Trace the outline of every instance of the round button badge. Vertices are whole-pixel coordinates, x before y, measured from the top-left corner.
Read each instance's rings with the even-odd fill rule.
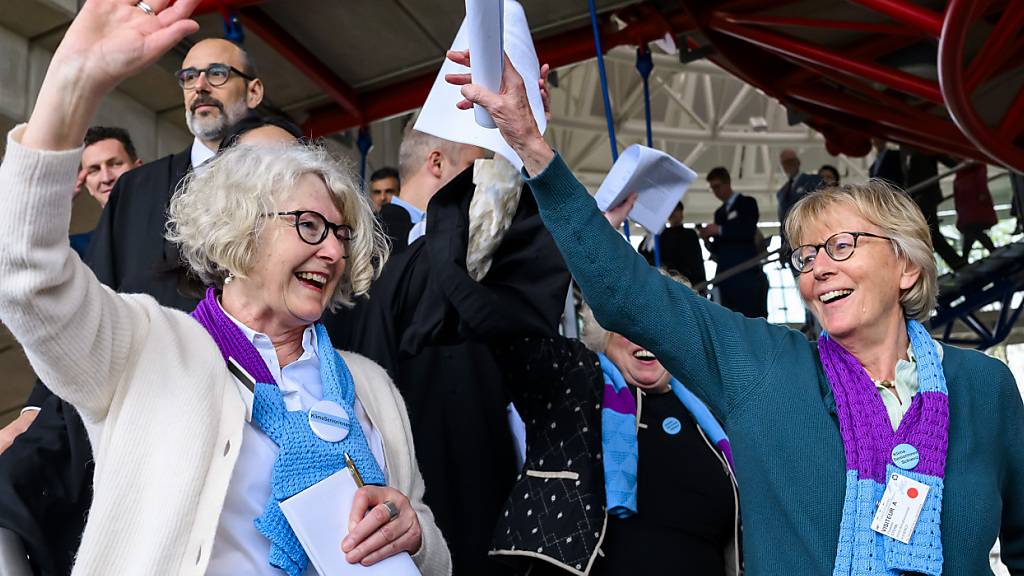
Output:
[[[670,435],[675,435],[680,432],[681,428],[681,423],[677,418],[673,417],[666,417],[662,423],[662,427],[665,432]]]
[[[920,456],[918,451],[912,444],[903,443],[894,447],[891,454],[893,463],[897,466],[905,470],[912,470],[917,466],[920,460]]]
[[[308,417],[309,424],[313,432],[320,438],[329,442],[337,442],[342,440],[347,436],[351,424],[349,416],[344,408],[335,402],[327,400],[320,400],[309,410]]]

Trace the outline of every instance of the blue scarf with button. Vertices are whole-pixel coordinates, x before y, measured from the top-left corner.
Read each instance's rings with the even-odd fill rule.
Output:
[[[605,476],[606,508],[609,514],[619,518],[627,518],[637,513],[638,422],[636,401],[617,366],[604,353],[598,355],[605,382],[602,406],[602,451]],[[672,391],[694,418],[697,424],[725,457],[732,468],[731,446],[724,430],[704,403],[672,376],[670,383]]]
[[[317,347],[324,398],[343,406],[349,417],[348,435],[340,442],[328,442],[315,435],[309,425],[307,410],[287,411],[281,392],[259,353],[244,334],[221,309],[214,289],[210,288],[192,315],[212,336],[226,361],[231,357],[256,379],[252,419],[280,448],[271,472],[271,496],[262,515],[255,519],[255,526],[272,543],[268,562],[291,576],[299,576],[308,566],[308,557],[280,509],[280,502],[317,483],[345,467],[344,453],[349,453],[366,484],[385,485],[384,475],[373,456],[361,427],[355,417],[355,393],[354,382],[345,362],[332,346],[325,328],[319,323],[315,324]]]

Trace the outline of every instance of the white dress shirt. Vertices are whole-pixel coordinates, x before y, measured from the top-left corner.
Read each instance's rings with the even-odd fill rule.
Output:
[[[270,543],[255,527],[254,520],[262,514],[271,494],[271,471],[279,451],[275,442],[263,433],[254,422],[246,422],[238,460],[231,477],[214,542],[207,575],[212,576],[245,574],[254,575],[281,576],[282,572],[268,563]],[[239,327],[256,349],[279,385],[286,409],[290,411],[302,410],[307,411],[323,397],[316,333],[312,326],[305,328],[302,344],[303,352],[299,359],[281,368],[273,345],[265,334],[255,332],[225,312],[230,319]],[[355,413],[374,456],[387,478],[382,437],[369,420],[360,402],[355,400]],[[310,563],[304,574],[310,575],[317,574]]]
[[[191,152],[191,164],[193,171],[197,174],[201,172],[205,169],[204,164],[216,155],[216,151],[209,148],[196,136],[192,145]]]

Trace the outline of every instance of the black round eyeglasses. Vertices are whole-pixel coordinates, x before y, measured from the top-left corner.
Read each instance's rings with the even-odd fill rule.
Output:
[[[277,212],[273,215],[294,217],[294,226],[301,240],[309,245],[318,245],[326,239],[329,232],[333,232],[336,238],[343,243],[347,243],[353,236],[353,229],[347,225],[330,223],[320,212],[307,210],[296,210],[284,212]]]
[[[823,244],[808,244],[799,246],[792,251],[790,258],[793,269],[800,273],[808,272],[813,268],[813,264],[819,251],[823,248],[828,256],[833,260],[838,262],[848,260],[853,254],[856,248],[859,237],[869,237],[892,241],[892,238],[865,232],[841,232],[830,236]]]

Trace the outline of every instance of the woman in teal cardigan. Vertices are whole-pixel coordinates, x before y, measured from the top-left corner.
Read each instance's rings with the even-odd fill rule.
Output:
[[[461,110],[477,104],[488,110],[506,140],[520,156],[543,219],[601,324],[652,351],[672,373],[686,380],[723,423],[732,443],[741,495],[746,567],[749,575],[939,574],[973,576],[990,574],[989,552],[999,537],[1003,561],[1015,576],[1024,574],[1024,408],[1015,381],[1005,365],[980,353],[936,344],[921,325],[935,305],[936,274],[926,222],[906,195],[879,183],[831,188],[798,203],[787,222],[786,233],[798,247],[793,258],[802,299],[827,332],[815,345],[793,330],[737,315],[702,298],[652,269],[608,224],[591,197],[541,135],[533,121],[522,80],[506,59],[502,85],[497,94],[473,83],[468,75],[449,75],[448,81],[462,86]],[[468,65],[468,52],[449,52],[451,60]]]

